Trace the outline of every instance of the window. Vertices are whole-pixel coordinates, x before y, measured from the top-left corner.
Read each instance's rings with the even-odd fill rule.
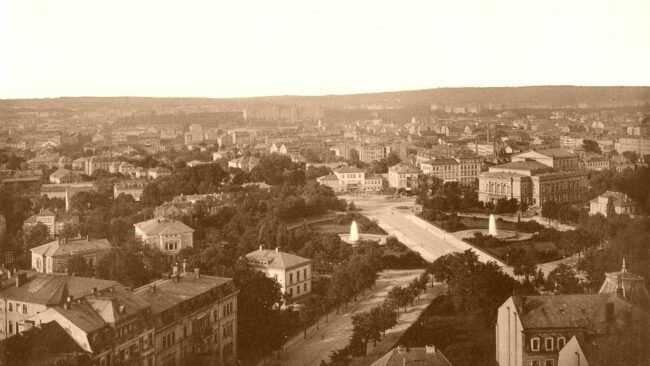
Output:
[[[548,351],[553,351],[554,349],[554,339],[551,337],[547,338],[545,338],[545,350]]]
[[[304,286],[304,292],[307,292],[308,291],[307,287],[308,289],[307,283],[305,283]]]
[[[539,351],[540,347],[540,339],[538,338],[532,338],[530,342],[531,350],[534,351]]]
[[[8,310],[10,312],[14,311],[13,310],[13,304],[9,302],[8,305],[9,305]]]
[[[560,350],[565,346],[566,342],[566,338],[564,337],[559,337],[557,340],[557,349]]]
[[[297,289],[297,295],[300,295],[300,286],[298,286]]]
[[[293,273],[290,273],[289,276],[289,283],[292,284],[293,282]]]
[[[27,308],[26,304],[23,304],[23,314],[27,314]]]
[[[304,269],[304,278],[307,279],[307,269]]]
[[[554,360],[550,359],[552,360],[545,360],[544,362],[544,366],[554,366]]]
[[[289,297],[292,297],[293,295],[293,290],[291,287],[289,290]]]
[[[296,272],[297,278],[297,282],[301,281],[300,280],[300,272],[298,271]]]
[[[538,360],[532,360],[531,362],[531,366],[541,366],[540,363],[540,361]]]
[[[13,323],[12,321],[8,321],[8,333],[11,334],[13,333]]]

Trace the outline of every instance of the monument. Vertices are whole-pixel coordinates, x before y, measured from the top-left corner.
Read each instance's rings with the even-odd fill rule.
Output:
[[[358,226],[355,220],[351,224],[350,232],[349,236],[349,240],[352,242],[357,242],[359,239]]]

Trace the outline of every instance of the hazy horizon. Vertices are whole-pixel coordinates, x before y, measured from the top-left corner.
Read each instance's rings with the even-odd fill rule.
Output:
[[[40,0],[3,1],[0,5],[0,42],[6,45],[6,56],[0,60],[0,99],[13,99],[76,97],[102,97],[209,98],[230,99],[281,96],[321,96],[378,93],[445,88],[482,87],[569,86],[650,86],[650,27],[645,26],[650,10],[650,1],[636,0],[519,2],[515,0],[467,0],[455,2],[413,0],[406,5],[389,1],[324,1],[302,2],[287,0],[271,2],[252,0],[234,3],[218,3],[199,1],[117,1],[111,2],[71,0],[59,2]]]

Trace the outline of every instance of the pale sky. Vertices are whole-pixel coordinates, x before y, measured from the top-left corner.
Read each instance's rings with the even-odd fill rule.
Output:
[[[317,95],[465,86],[574,85],[650,85],[650,0],[411,0],[294,0],[104,0],[0,0],[0,98],[79,96],[235,97],[270,95]]]

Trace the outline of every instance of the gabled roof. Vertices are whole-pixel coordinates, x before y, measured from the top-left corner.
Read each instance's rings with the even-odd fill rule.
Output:
[[[194,229],[186,225],[181,221],[172,219],[172,220],[161,218],[152,219],[134,224],[134,226],[140,229],[147,235],[173,234],[190,233],[194,232]]]
[[[306,265],[312,262],[310,259],[305,258],[295,255],[277,250],[259,249],[259,250],[249,253],[245,256],[248,260],[253,262],[266,268],[285,270],[304,265]]]

